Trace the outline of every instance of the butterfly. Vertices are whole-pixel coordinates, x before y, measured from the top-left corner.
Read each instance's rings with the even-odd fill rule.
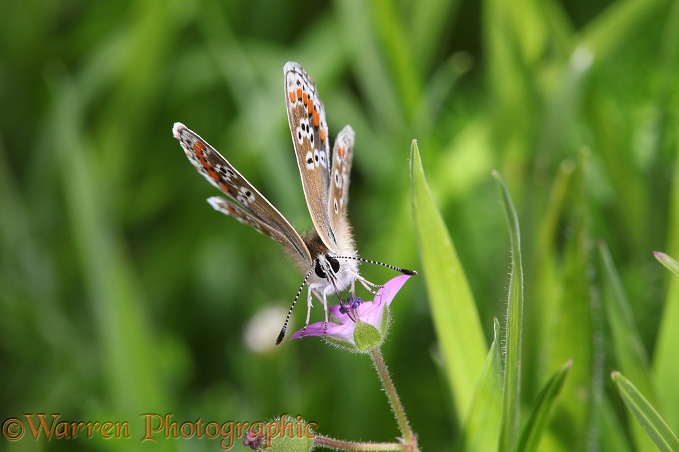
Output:
[[[406,274],[416,274],[416,272],[358,257],[357,250],[347,216],[348,194],[355,138],[354,130],[348,124],[338,134],[331,153],[324,107],[313,81],[298,63],[288,62],[284,67],[285,105],[304,194],[314,228],[300,235],[277,209],[226,160],[220,153],[197,134],[179,122],[174,124],[173,135],[178,140],[190,161],[209,182],[224,193],[227,197],[212,197],[207,200],[214,209],[232,217],[277,241],[305,277],[288,312],[276,344],[283,340],[291,314],[304,286],[308,285],[306,327],[309,323],[313,294],[324,304],[326,328],[328,321],[327,295],[336,293],[343,307],[346,303],[338,294],[349,287],[353,297],[355,281],[359,282],[373,294],[379,286],[368,281],[360,275],[358,265],[360,261],[378,264]]]

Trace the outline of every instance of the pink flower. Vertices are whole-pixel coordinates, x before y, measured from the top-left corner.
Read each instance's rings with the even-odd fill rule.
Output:
[[[328,308],[332,320],[326,327],[323,321],[311,324],[305,329],[299,330],[292,335],[291,339],[296,339],[305,336],[320,336],[334,344],[353,351],[364,352],[373,347],[380,345],[385,337],[388,324],[388,309],[385,316],[385,310],[391,303],[395,296],[411,275],[399,275],[389,281],[379,289],[373,301],[363,302],[359,299],[349,298],[345,304],[350,308],[351,316],[347,314],[341,305],[333,305]]]

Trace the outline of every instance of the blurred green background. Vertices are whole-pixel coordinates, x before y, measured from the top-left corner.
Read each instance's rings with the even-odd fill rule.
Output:
[[[409,268],[420,268],[411,217],[409,170],[410,141],[417,138],[427,177],[463,263],[489,340],[492,336],[492,318],[505,316],[509,241],[491,169],[498,169],[506,180],[520,215],[526,276],[525,399],[531,401],[540,382],[557,367],[540,346],[541,326],[531,316],[545,306],[544,259],[558,271],[579,223],[587,225],[585,264],[594,262],[594,240],[606,240],[621,276],[646,353],[654,353],[670,276],[651,256],[654,249],[679,257],[677,173],[679,2],[662,0],[370,1],[71,1],[3,1],[0,34],[0,408],[1,420],[27,413],[59,414],[67,421],[129,421],[131,440],[35,440],[0,441],[2,450],[217,450],[219,441],[202,439],[143,442],[143,413],[173,414],[175,421],[261,421],[288,412],[319,424],[319,432],[345,439],[392,440],[398,431],[367,357],[346,354],[312,338],[261,349],[244,338],[249,325],[266,325],[264,345],[272,345],[301,280],[273,241],[212,210],[204,199],[219,194],[190,165],[170,130],[180,120],[217,148],[300,230],[310,226],[286,120],[282,68],[286,61],[299,61],[315,81],[325,106],[332,138],[347,123],[357,132],[349,211],[361,256]],[[394,302],[394,324],[384,354],[423,449],[452,451],[461,432],[443,373],[422,278],[412,278]],[[569,450],[569,421],[556,416],[545,450]],[[582,296],[597,300],[597,270],[588,264],[581,267]],[[387,269],[364,265],[361,273],[378,283],[395,275]],[[305,307],[297,306],[291,332],[303,323]],[[621,423],[628,417],[620,401],[610,397]],[[617,364],[600,356],[605,376]],[[583,177],[572,185],[562,181],[574,175]],[[544,230],[553,238],[546,252]],[[598,325],[607,345],[606,326]]]

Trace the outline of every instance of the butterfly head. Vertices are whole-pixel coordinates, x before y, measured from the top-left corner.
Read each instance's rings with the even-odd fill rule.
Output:
[[[311,271],[307,284],[313,290],[326,295],[340,292],[348,288],[359,277],[358,261],[346,258],[346,256],[356,256],[356,251],[352,240],[341,242],[342,246],[335,251],[330,250],[314,230],[303,237],[312,257],[311,262],[305,262],[302,269],[304,273]]]

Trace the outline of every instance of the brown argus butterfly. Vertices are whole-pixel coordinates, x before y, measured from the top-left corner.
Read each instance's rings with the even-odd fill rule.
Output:
[[[379,286],[368,281],[359,274],[358,263],[362,261],[385,266],[405,274],[416,274],[416,272],[373,261],[359,258],[347,217],[348,191],[354,144],[354,130],[347,124],[334,142],[331,163],[328,132],[324,108],[313,82],[298,63],[288,62],[284,68],[285,79],[284,84],[287,113],[304,194],[314,227],[311,231],[301,235],[295,230],[279,211],[218,152],[198,135],[179,122],[174,124],[173,135],[180,143],[190,161],[209,182],[229,197],[212,197],[207,200],[213,208],[250,226],[279,242],[304,276],[304,280],[290,308],[276,343],[280,343],[284,337],[292,310],[305,284],[308,288],[306,325],[309,324],[313,293],[324,304],[326,328],[328,315],[326,295],[336,293],[342,305],[346,304],[338,294],[349,287],[354,293],[354,284],[357,280],[372,293]]]

